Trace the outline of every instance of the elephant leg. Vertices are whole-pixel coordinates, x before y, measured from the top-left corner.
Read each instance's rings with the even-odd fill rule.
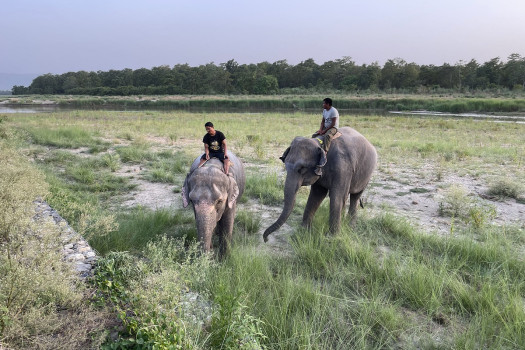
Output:
[[[346,199],[346,193],[348,192],[342,191],[334,191],[330,190],[330,225],[329,234],[335,234],[340,231],[341,221],[341,216]]]
[[[221,258],[227,255],[229,248],[231,244],[233,228],[235,212],[235,208],[225,211],[221,219],[218,223],[217,230],[219,241],[219,254]]]
[[[363,191],[354,194],[350,194],[350,203],[348,212],[351,225],[355,225],[357,215],[356,214],[357,210],[357,206],[359,202],[359,200],[363,192]]]
[[[315,214],[325,197],[328,191],[327,189],[315,184],[313,184],[308,198],[303,217],[302,225],[308,228],[310,228]]]

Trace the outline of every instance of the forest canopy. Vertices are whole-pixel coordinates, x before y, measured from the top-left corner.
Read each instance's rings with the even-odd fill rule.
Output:
[[[319,64],[311,58],[292,66],[284,59],[272,63],[240,64],[233,59],[217,65],[212,62],[207,64],[193,67],[186,64],[177,64],[172,67],[165,65],[151,68],[129,69],[89,72],[84,71],[41,75],[34,79],[29,87],[15,86],[11,89],[14,95],[27,94],[40,94],[113,95],[125,96],[129,95],[202,94],[247,94],[266,95],[308,90],[317,91],[329,89],[344,92],[367,91],[400,91],[424,93],[438,89],[450,89],[462,91],[482,90],[503,88],[522,91],[525,87],[525,58],[518,54],[511,54],[504,63],[498,56],[482,64],[473,59],[468,62],[461,61],[453,65],[446,63],[439,65],[420,65],[397,58],[387,60],[383,66],[376,63],[357,65],[349,56]]]

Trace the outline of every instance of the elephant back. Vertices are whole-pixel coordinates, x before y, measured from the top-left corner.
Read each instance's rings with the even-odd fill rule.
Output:
[[[230,169],[229,171],[233,176],[237,183],[240,192],[239,197],[243,193],[245,186],[246,179],[245,178],[245,171],[244,166],[241,160],[232,152],[228,150],[227,154],[230,161]],[[222,169],[223,165],[219,159],[215,158],[212,158],[202,166],[213,166]],[[190,175],[198,167],[201,158],[204,153],[203,153],[194,160],[190,168]]]

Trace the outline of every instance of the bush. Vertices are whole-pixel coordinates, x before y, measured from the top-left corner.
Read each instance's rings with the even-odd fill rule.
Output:
[[[34,222],[35,208],[34,200],[47,194],[47,186],[42,175],[4,141],[0,139],[0,347],[21,349],[94,348],[98,347],[105,336],[104,330],[108,319],[103,310],[97,310],[87,305],[83,300],[84,287],[78,281],[69,265],[63,261],[61,233],[52,220]]]
[[[510,198],[519,199],[524,190],[522,185],[513,181],[512,179],[502,178],[492,184],[489,188],[487,193],[490,195],[499,197],[504,198]]]

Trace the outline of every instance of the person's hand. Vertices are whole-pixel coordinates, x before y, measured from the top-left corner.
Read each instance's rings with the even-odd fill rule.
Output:
[[[206,160],[209,160],[210,158],[209,154],[207,152],[206,154]]]

